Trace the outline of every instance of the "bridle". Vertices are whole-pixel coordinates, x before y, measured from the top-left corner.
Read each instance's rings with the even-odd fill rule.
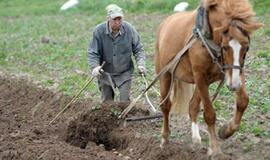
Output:
[[[244,67],[244,63],[240,65],[234,65],[224,64],[223,56],[225,53],[223,52],[227,49],[223,49],[226,47],[221,47],[221,63],[223,63],[222,70],[223,68],[223,72],[224,71],[228,69],[239,69],[241,71]],[[233,20],[232,22],[231,20],[230,26],[236,27],[242,34],[248,38],[248,44],[250,44],[250,37],[248,33],[240,27],[235,24],[237,23]],[[248,45],[244,52],[244,56],[243,58],[245,61],[246,53],[247,53],[249,49],[249,45]]]
[[[228,69],[237,69],[242,70],[243,66],[243,65],[238,66],[240,65],[232,65],[224,64],[222,67],[223,71],[227,70]]]

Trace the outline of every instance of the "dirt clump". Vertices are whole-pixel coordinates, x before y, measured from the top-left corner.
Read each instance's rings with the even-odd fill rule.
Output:
[[[79,115],[77,119],[74,119],[70,121],[65,135],[65,141],[70,144],[75,146],[79,146],[80,148],[84,149],[89,141],[95,142],[97,145],[101,144],[105,145],[106,150],[112,150],[110,149],[117,147],[110,143],[109,142],[109,135],[111,131],[115,128],[119,127],[120,122],[117,117],[117,113],[121,113],[119,107],[117,103],[112,102],[110,103],[105,103],[99,108],[94,108],[86,112]]]
[[[72,120],[69,122],[65,136],[65,141],[70,144],[82,148],[89,148],[88,143],[94,143],[98,145],[104,145],[105,149],[113,152],[124,157],[124,155],[129,158],[134,159],[159,160],[169,159],[172,160],[178,159],[180,156],[182,160],[186,160],[193,159],[196,154],[192,154],[192,149],[178,144],[172,144],[167,146],[163,149],[160,148],[159,143],[153,137],[149,136],[145,136],[135,131],[136,125],[131,125],[127,127],[123,127],[123,120],[117,119],[118,115],[127,104],[117,103],[113,102],[102,104],[100,108],[95,108],[88,111],[80,114],[77,118]],[[142,114],[142,111],[134,110],[130,113],[134,115]]]

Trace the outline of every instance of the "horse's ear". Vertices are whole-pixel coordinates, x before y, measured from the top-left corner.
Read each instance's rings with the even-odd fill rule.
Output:
[[[205,6],[203,7],[207,9],[205,10],[208,10],[212,8],[213,8],[218,5],[218,0],[203,0],[201,1],[203,6]]]

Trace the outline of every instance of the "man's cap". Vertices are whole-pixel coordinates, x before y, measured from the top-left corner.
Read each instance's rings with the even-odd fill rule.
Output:
[[[113,19],[117,17],[123,17],[124,15],[123,14],[122,7],[121,9],[118,5],[114,4],[111,4],[106,7],[107,13],[107,15]]]

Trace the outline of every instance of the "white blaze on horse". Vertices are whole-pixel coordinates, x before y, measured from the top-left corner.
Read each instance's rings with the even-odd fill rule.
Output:
[[[186,12],[176,13],[170,16],[162,22],[158,30],[156,48],[155,59],[156,73],[159,73],[177,54],[182,49],[195,37],[195,41],[187,51],[182,56],[175,68],[170,70],[161,76],[160,81],[160,90],[163,103],[161,107],[163,114],[162,143],[162,147],[169,142],[169,136],[170,132],[169,125],[169,113],[172,108],[188,112],[191,119],[192,137],[194,143],[201,143],[201,139],[197,122],[198,114],[200,110],[200,103],[202,102],[204,108],[203,113],[205,121],[208,127],[209,137],[209,154],[213,157],[225,157],[222,152],[216,136],[215,130],[216,114],[209,95],[209,86],[212,82],[225,80],[225,83],[230,90],[235,91],[236,97],[236,105],[233,117],[230,121],[219,130],[219,137],[225,139],[233,135],[233,133],[239,129],[241,118],[248,104],[249,99],[245,88],[244,65],[245,58],[249,46],[251,33],[263,25],[254,20],[255,15],[249,3],[245,0],[203,0],[200,6],[197,10]]]

